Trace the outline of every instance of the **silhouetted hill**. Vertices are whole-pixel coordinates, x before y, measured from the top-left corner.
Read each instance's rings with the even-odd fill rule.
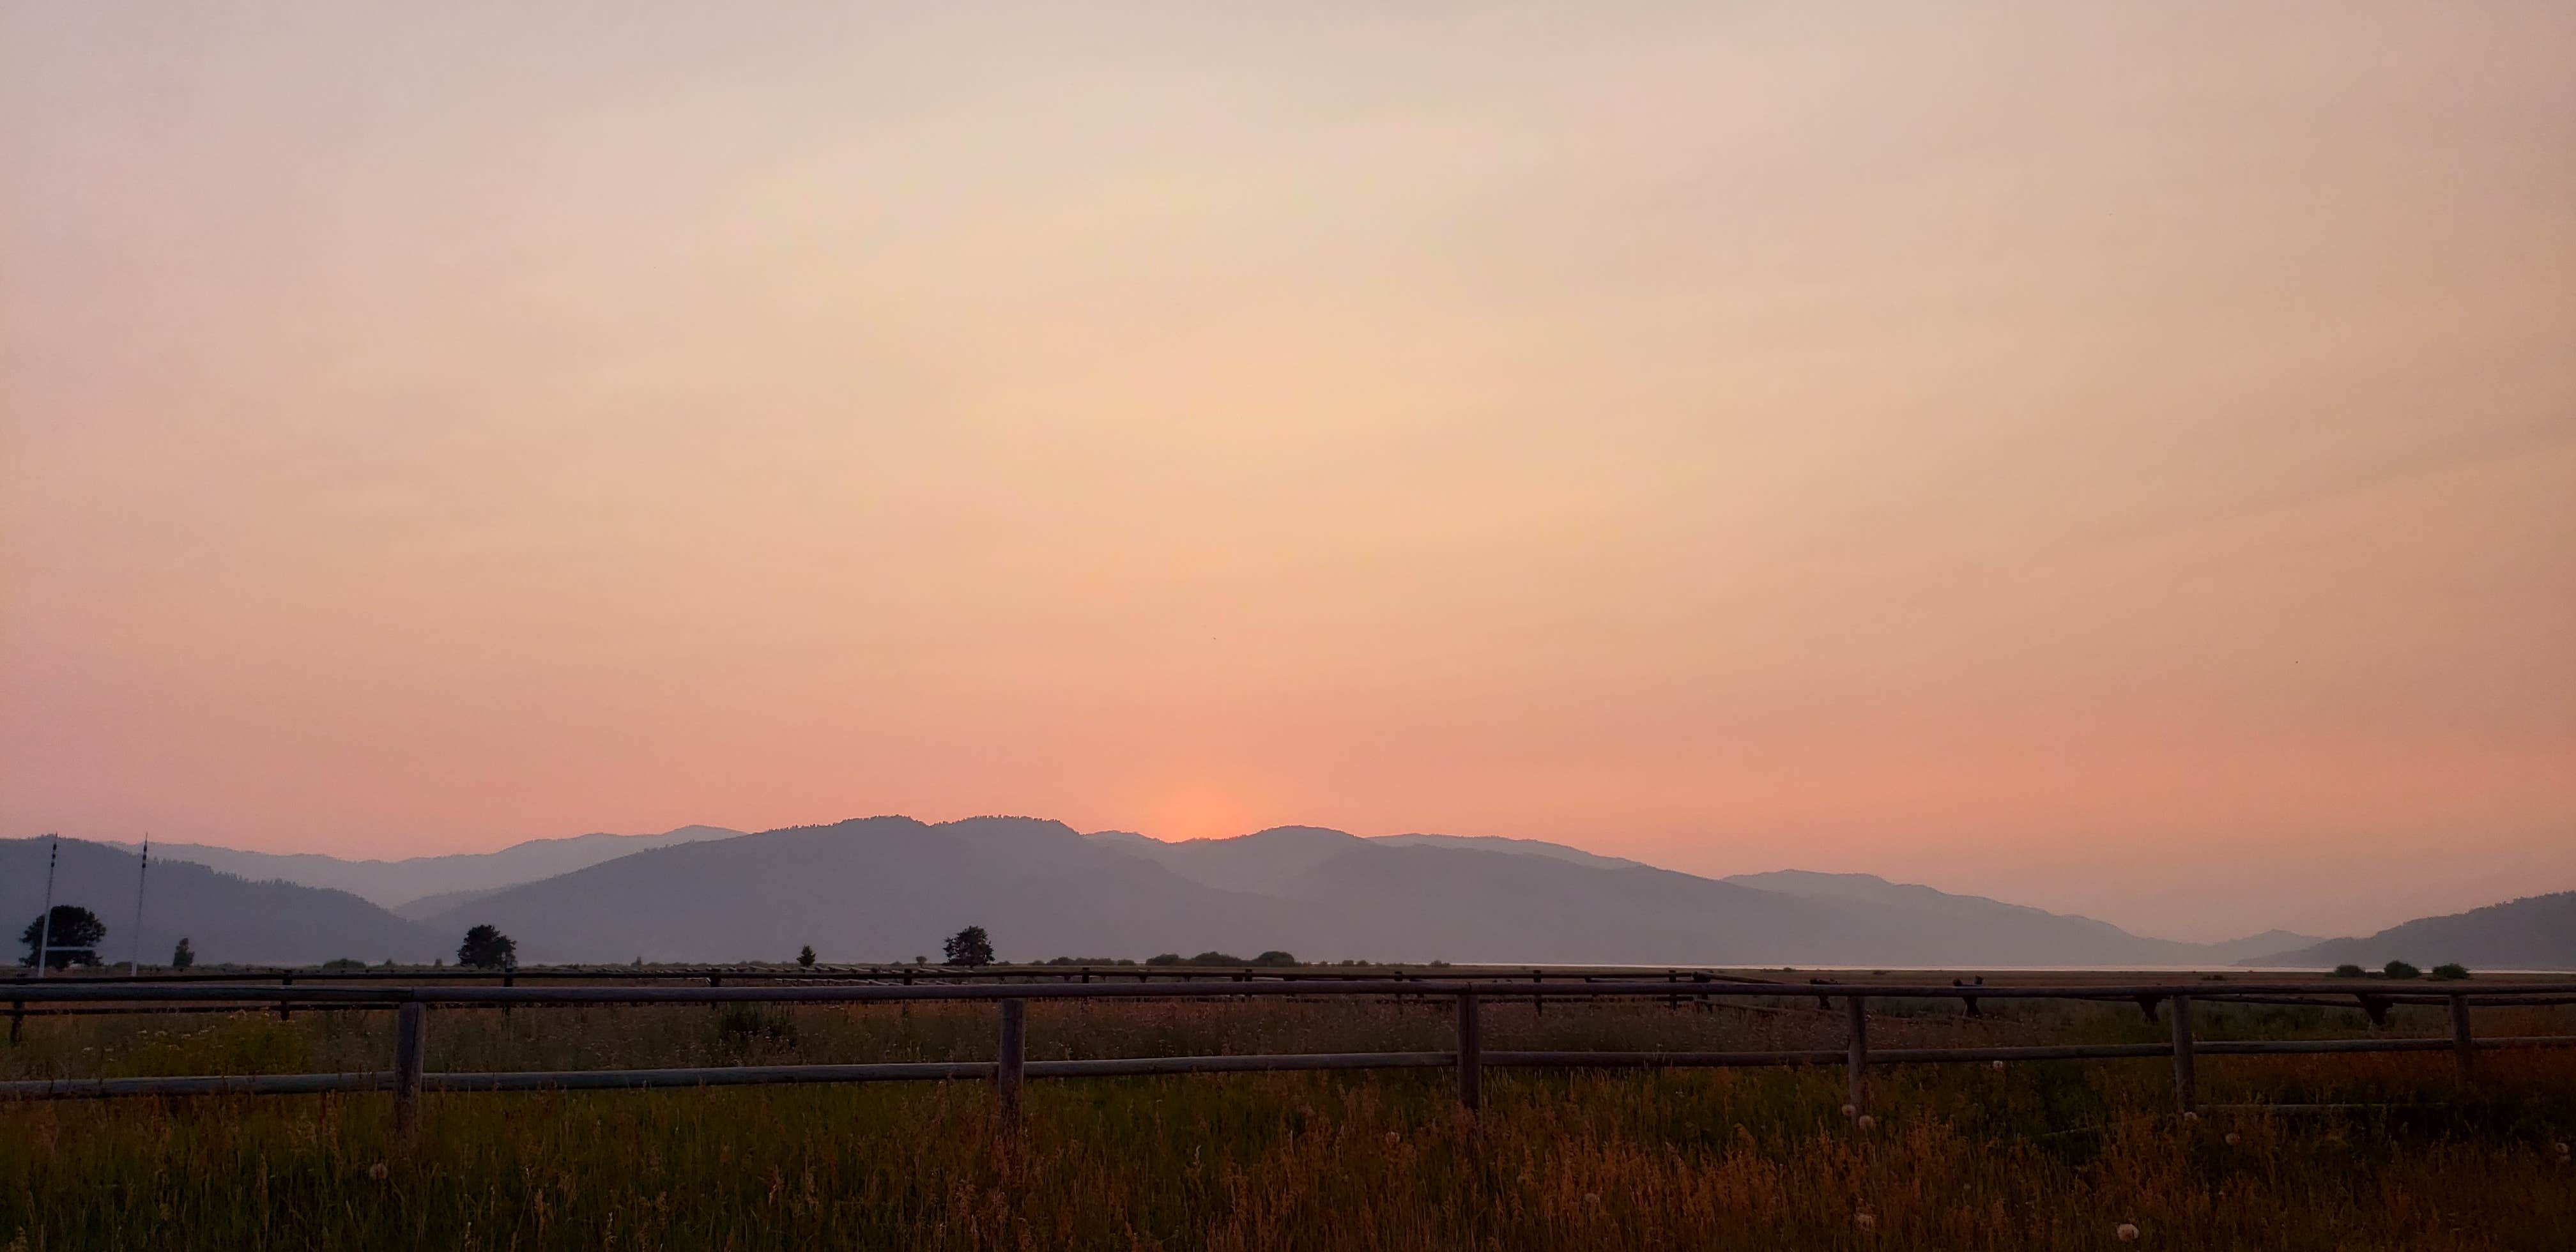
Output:
[[[1206,888],[1047,820],[983,817],[933,826],[905,817],[877,817],[648,851],[503,891],[439,915],[431,923],[441,934],[488,921],[515,938],[524,962],[785,959],[806,943],[833,962],[938,956],[942,939],[968,923],[985,925],[1005,959],[1094,953],[1147,955],[1230,945],[1255,950],[1285,946],[1308,919],[1291,903]]]
[[[890,816],[647,851],[468,901],[428,920],[441,935],[487,921],[516,937],[528,961],[777,959],[810,942],[829,960],[888,960],[936,953],[942,938],[967,923],[987,926],[1005,958],[1283,948],[1310,959],[1448,960],[1503,963],[2004,965],[2187,963],[2197,947],[2132,936],[2104,923],[1856,876],[1766,875],[1769,887],[1703,878],[1531,841],[1413,836],[1371,840],[1317,827],[1283,827],[1233,839],[1164,843],[1121,831],[1085,837],[1056,822],[996,817],[935,825]]]
[[[140,953],[144,963],[166,963],[178,938],[189,937],[201,963],[304,964],[333,959],[428,961],[444,949],[435,934],[349,893],[282,882],[256,882],[189,862],[160,860],[157,848],[150,870]],[[87,907],[109,927],[100,957],[121,965],[135,949],[134,916],[138,856],[106,844],[64,838],[56,878],[54,902]],[[0,924],[6,924],[11,960],[24,955],[15,938],[42,910],[49,839],[0,840]]]
[[[1942,892],[1928,886],[1895,883],[1875,875],[1787,870],[1728,877],[1725,881],[1812,899],[1862,904],[1900,921],[1905,930],[1941,944],[1996,945],[2025,955],[2000,963],[2084,965],[2223,965],[2253,955],[2314,940],[2279,929],[2241,939],[2212,943],[2191,943],[2138,936],[2106,922],[1981,897]]]
[[[1629,859],[1608,857],[1560,844],[1536,840],[1493,836],[1467,836],[1414,833],[1374,837],[1371,842],[1391,846],[1435,846],[1477,851],[1517,853],[1547,857],[1599,868],[1622,868],[1641,866],[1645,863]]]
[[[2457,914],[2413,920],[2363,938],[2344,938],[2246,959],[2245,965],[2327,968],[2348,962],[2375,969],[2392,960],[2403,960],[2428,969],[2439,963],[2457,962],[2475,969],[2576,970],[2576,890],[2523,898]]]
[[[894,960],[938,953],[941,939],[966,924],[986,925],[1005,958],[1285,949],[1310,959],[1670,965],[2075,966],[2215,965],[2305,942],[2294,935],[2207,946],[2138,937],[2106,923],[1861,875],[1784,871],[1719,881],[1533,840],[1417,835],[1368,839],[1317,827],[1282,827],[1232,839],[1164,843],[1125,831],[1083,836],[1054,821],[996,817],[931,825],[898,816],[729,837],[700,828],[660,837],[666,844],[526,883],[459,889],[408,903],[398,918],[333,892],[343,906],[293,905],[311,920],[286,927],[277,943],[205,959],[288,960],[442,953],[467,926],[490,921],[517,939],[525,962],[780,959],[811,943],[827,961]],[[155,874],[171,869],[174,908],[202,887],[229,902],[254,884],[158,857]],[[329,864],[381,869],[470,860],[481,875],[533,862],[486,856]],[[580,857],[637,842],[597,836],[518,846]],[[180,868],[208,875],[180,884]]]
[[[1707,964],[2116,965],[2218,963],[2210,947],[2137,937],[2104,922],[1857,876],[1788,872],[1717,881],[1534,840],[1412,835],[1367,839],[1314,827],[1283,827],[1233,839],[1165,843],[1119,834],[1110,844],[1206,885],[1285,899],[1345,917],[1344,929],[1291,950],[1338,955],[1343,945],[1363,945],[1370,954],[1510,963]]]
[[[527,841],[487,853],[454,854],[391,860],[352,860],[317,854],[274,854],[187,843],[155,844],[153,859],[190,862],[258,881],[277,880],[350,892],[390,909],[436,895],[490,890],[541,879],[645,850],[686,843],[735,837],[742,832],[717,827],[692,825],[652,835],[593,834]],[[118,843],[110,845],[132,852],[135,845]]]

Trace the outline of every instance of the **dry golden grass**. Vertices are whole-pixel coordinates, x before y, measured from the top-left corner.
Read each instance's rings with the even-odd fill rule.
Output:
[[[1873,1074],[1871,1132],[1843,1120],[1840,1071],[1494,1072],[1481,1118],[1456,1113],[1446,1071],[1034,1082],[1020,1134],[1002,1134],[983,1083],[625,1093],[430,1096],[419,1140],[396,1150],[385,1096],[147,1100],[0,1105],[0,1246],[40,1249],[169,1247],[1494,1249],[1767,1248],[2576,1248],[2576,1170],[2554,1148],[2576,1131],[2576,1053],[2490,1054],[2475,1093],[2460,1091],[2444,1055],[2203,1059],[2204,1099],[2392,1102],[2419,1107],[2359,1113],[2173,1116],[2163,1062],[1900,1068]],[[691,1007],[435,1013],[431,1065],[451,1069],[986,1057],[993,1045],[989,1006],[738,1011]],[[382,1068],[383,1013],[31,1021],[27,1044],[0,1053],[7,1075]],[[1031,1012],[1031,1057],[1445,1047],[1447,1015],[1419,1006],[1256,1003],[1037,1005]],[[1489,1047],[1832,1047],[1839,1022],[1783,1000],[1780,1012],[1490,1005]],[[1974,1022],[1940,1010],[1884,1020],[1879,1043],[2157,1038],[2134,1010],[2032,1005]],[[2209,1034],[2363,1034],[2358,1017],[2304,1009],[2212,1012]],[[2569,1032],[2564,1010],[2481,1021],[2497,1033]],[[2399,1014],[2394,1033],[2439,1033],[2439,1013]]]

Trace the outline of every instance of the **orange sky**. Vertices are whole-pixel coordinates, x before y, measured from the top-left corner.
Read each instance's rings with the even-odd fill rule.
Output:
[[[2338,933],[2576,883],[2576,8],[2562,5],[1890,8],[1049,6],[893,13],[852,6],[89,6],[0,3],[0,833],[167,838],[382,857],[589,831],[1009,812],[1180,837],[1291,823],[1544,837],[1691,870],[1864,869],[2198,938],[2280,925]]]

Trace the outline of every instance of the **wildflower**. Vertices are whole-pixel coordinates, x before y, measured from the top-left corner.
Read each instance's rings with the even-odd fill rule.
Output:
[[[388,1165],[384,1162],[380,1161],[373,1164],[368,1170],[368,1174],[371,1179],[377,1181],[384,1181],[389,1175]]]
[[[1876,1225],[1876,1217],[1867,1211],[1855,1212],[1854,1221],[1856,1228],[1865,1232],[1874,1230]]]
[[[2182,1115],[2182,1120],[2187,1123],[2197,1123],[2200,1119],[2200,1115],[2195,1111],[2186,1110]]]
[[[2138,1226],[2133,1223],[2123,1223],[2114,1230],[2115,1237],[2121,1242],[2131,1242],[2136,1240],[2140,1233]]]
[[[1847,1103],[1841,1106],[1841,1114],[1846,1118],[1852,1118],[1858,1115],[1857,1106]]]
[[[2006,1068],[2004,1061],[1999,1059],[1991,1062],[1990,1068],[1995,1071],[2000,1072]]]
[[[1393,1146],[1400,1142],[1400,1132],[1393,1130],[1388,1130],[1385,1135],[1385,1141],[1388,1145]]]
[[[1857,1118],[1856,1124],[1859,1129],[1864,1131],[1873,1130],[1876,1124],[1875,1119],[1872,1115],[1863,1114]]]
[[[2235,1132],[2228,1132],[2224,1138],[2224,1142],[2230,1146],[2236,1146],[2241,1142],[2240,1135]]]
[[[1597,1192],[1588,1192],[1584,1194],[1584,1199],[1587,1204],[1596,1206],[1600,1204],[1601,1200],[1601,1195]]]

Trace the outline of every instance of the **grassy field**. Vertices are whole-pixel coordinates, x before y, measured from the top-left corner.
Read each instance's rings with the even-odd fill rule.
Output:
[[[2490,1053],[2474,1094],[2459,1090],[2447,1055],[2201,1059],[2206,1102],[2367,1102],[2415,1107],[2322,1114],[2222,1112],[2176,1120],[2163,1061],[1884,1068],[1873,1072],[1870,1130],[1844,1120],[1839,1069],[1609,1073],[1493,1071],[1481,1118],[1456,1113],[1447,1071],[1033,1082],[1020,1134],[1003,1134],[982,1082],[616,1093],[431,1095],[417,1141],[396,1147],[384,1095],[0,1104],[0,1248],[1368,1248],[2564,1248],[2576,1246],[2576,1168],[2556,1146],[2576,1135],[2576,1052]],[[989,1058],[994,1030],[990,1006],[664,1007],[434,1012],[430,1066],[454,1070]],[[308,1012],[287,1023],[263,1014],[30,1020],[24,1044],[0,1050],[0,1077],[378,1069],[386,1065],[389,1014]],[[1033,1005],[1030,1057],[1445,1048],[1452,1035],[1445,1006],[1258,1002]],[[1786,1000],[1756,1009],[1489,1004],[1488,1048],[1800,1048],[1838,1045],[1840,1014]],[[2011,1003],[1973,1020],[1940,1005],[1875,1020],[1874,1046],[2160,1040],[2134,1009]],[[2204,1038],[2369,1034],[2357,1013],[2203,1006]],[[2482,1034],[2576,1033],[2569,1010],[2481,1011]],[[2399,1010],[2387,1033],[2440,1035],[2438,1010]]]

